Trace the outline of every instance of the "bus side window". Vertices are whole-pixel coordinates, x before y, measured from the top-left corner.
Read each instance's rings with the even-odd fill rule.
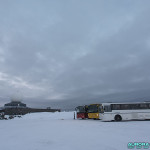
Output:
[[[103,110],[103,106],[99,106],[99,112],[102,113],[104,112],[105,108]]]
[[[136,109],[134,110],[139,109],[140,109],[140,105],[138,104],[130,104],[131,109]]]
[[[120,109],[120,104],[113,104],[112,107],[113,110],[120,110],[121,108]]]
[[[121,105],[121,110],[126,110],[130,109],[130,105],[128,104],[121,104],[120,107]]]
[[[148,109],[148,105],[146,104],[140,104],[140,109]]]
[[[104,106],[105,113],[106,112],[111,112],[112,111],[110,106]]]

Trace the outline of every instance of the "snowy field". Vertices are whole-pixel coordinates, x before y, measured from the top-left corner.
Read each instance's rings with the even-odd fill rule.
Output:
[[[102,122],[99,120],[73,120],[73,112],[58,112],[56,113],[41,113],[29,114],[22,117],[24,118],[17,118],[10,120],[0,120],[0,150],[124,150],[128,149],[127,146],[128,142],[150,142],[150,121],[138,121],[116,122]]]

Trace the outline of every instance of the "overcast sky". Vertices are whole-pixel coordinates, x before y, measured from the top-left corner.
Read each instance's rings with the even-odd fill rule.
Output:
[[[147,91],[147,97],[150,97],[149,88],[150,90],[150,4],[150,0],[92,0],[16,0],[0,0],[0,92],[1,104],[5,103],[3,100],[14,95],[20,95],[25,99],[34,99],[35,104],[37,99],[46,104],[46,102],[67,100],[71,102],[97,98],[104,96],[122,93],[125,95],[133,92],[136,98],[146,96],[137,94],[141,91]]]

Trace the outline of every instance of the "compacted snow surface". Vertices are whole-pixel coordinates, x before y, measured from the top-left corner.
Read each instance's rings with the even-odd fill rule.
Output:
[[[130,142],[150,142],[150,121],[137,121],[115,122],[102,122],[99,120],[74,120],[73,118],[74,112],[57,112],[55,113],[35,113],[26,115],[21,118],[17,118],[10,120],[0,120],[0,150],[124,150],[128,149],[126,145]]]

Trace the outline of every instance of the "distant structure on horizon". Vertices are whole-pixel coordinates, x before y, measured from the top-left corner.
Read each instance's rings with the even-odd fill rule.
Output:
[[[17,100],[16,101],[12,100],[11,102],[4,105],[5,108],[12,108],[14,107],[17,108],[15,107],[20,108],[26,108],[26,104],[22,103],[21,101]]]
[[[56,112],[56,111],[60,112],[62,110],[58,109],[52,109],[49,107],[45,108],[47,109],[33,108],[27,107],[27,105],[23,103],[19,100],[14,100],[14,99],[9,103],[5,104],[3,108],[1,108],[1,112],[0,110],[1,113],[2,111],[6,114],[4,115],[24,115],[28,113],[43,112]]]

